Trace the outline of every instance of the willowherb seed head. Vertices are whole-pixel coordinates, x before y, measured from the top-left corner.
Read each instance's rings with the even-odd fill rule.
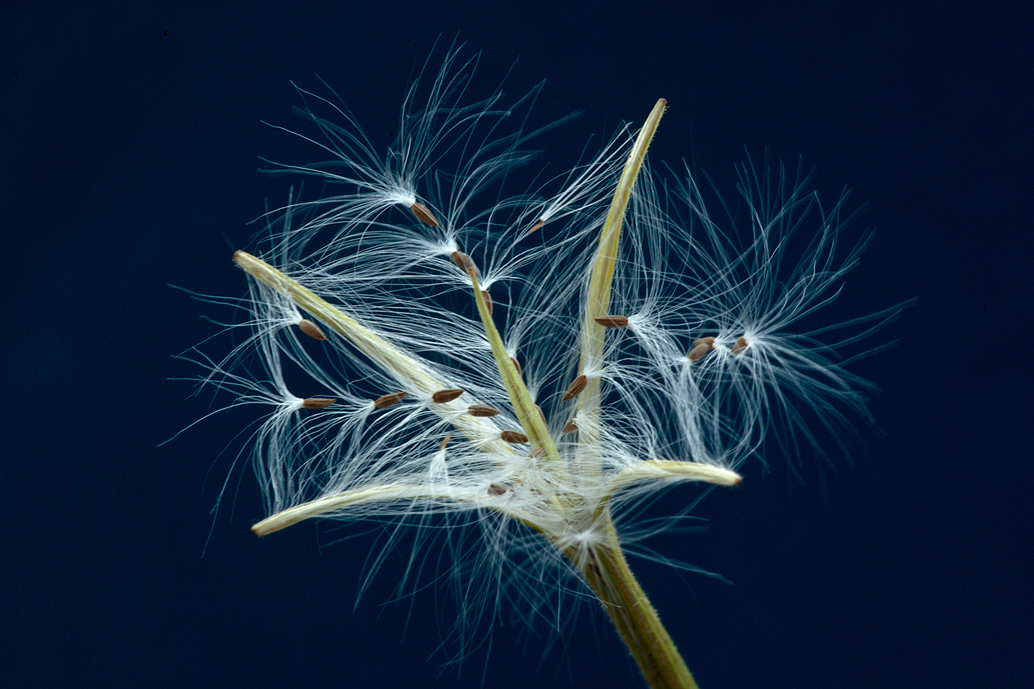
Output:
[[[513,596],[533,606],[550,604],[541,573],[550,567],[556,587],[593,578],[593,547],[643,538],[681,519],[615,528],[612,515],[632,514],[656,492],[689,481],[735,486],[738,468],[750,457],[763,458],[767,435],[775,433],[782,452],[813,444],[809,420],[834,429],[846,421],[844,409],[864,412],[866,383],[847,372],[839,353],[898,315],[901,306],[846,323],[843,328],[813,322],[820,308],[833,303],[865,240],[843,255],[837,250],[845,197],[825,208],[807,187],[807,176],[746,165],[740,169],[740,212],[713,216],[705,195],[688,173],[671,196],[644,162],[646,148],[667,104],[660,100],[640,133],[625,128],[596,155],[539,188],[509,187],[538,155],[525,148],[532,136],[512,114],[534,98],[503,108],[499,91],[477,104],[460,103],[473,66],[450,53],[424,104],[416,104],[416,86],[406,98],[400,134],[384,155],[368,141],[344,106],[305,91],[302,113],[327,138],[328,164],[289,169],[325,180],[329,195],[312,201],[292,200],[270,226],[266,260],[238,251],[234,261],[250,275],[249,338],[218,364],[200,358],[212,371],[204,380],[267,408],[251,447],[269,516],[254,527],[262,535],[309,518],[392,520],[420,528],[444,521],[458,530],[449,550],[475,558],[450,574],[480,579],[484,601],[497,600],[490,586],[534,586]],[[300,399],[285,382],[305,377],[329,396]],[[480,606],[468,605],[461,626],[479,622]],[[458,547],[477,537],[484,547]]]

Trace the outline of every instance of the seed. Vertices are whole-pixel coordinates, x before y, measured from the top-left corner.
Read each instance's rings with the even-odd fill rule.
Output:
[[[440,446],[440,451],[444,451],[449,442],[451,438],[451,434],[447,434],[443,440]]]
[[[713,347],[703,343],[695,345],[692,350],[688,353],[687,357],[690,363],[694,363],[705,356]]]
[[[374,403],[375,408],[380,409],[386,408],[394,405],[401,401],[407,394],[406,392],[396,392],[383,395],[376,399]]]
[[[307,319],[301,319],[297,325],[302,332],[317,340],[326,340],[327,338],[317,324]]]
[[[626,316],[612,315],[608,315],[602,317],[594,318],[594,321],[606,328],[625,328],[628,324],[629,320]]]
[[[710,352],[710,349],[713,349],[713,345],[716,337],[711,336],[707,336],[709,337],[700,338],[693,341],[692,344],[694,347],[703,344],[708,346]]]
[[[516,444],[528,443],[528,438],[526,435],[516,431],[509,430],[505,430],[501,432],[500,438],[505,442]]]
[[[731,353],[735,355],[741,353],[747,348],[748,344],[744,336],[740,336],[736,341],[733,348],[731,349]]]
[[[484,405],[472,405],[468,407],[468,413],[476,417],[491,417],[500,414],[500,411],[491,407]]]
[[[438,227],[439,223],[435,217],[425,205],[419,202],[414,202],[409,208],[416,218],[426,225],[433,227]]]
[[[570,401],[583,391],[587,383],[587,377],[583,374],[580,375],[570,384],[561,400],[564,401]]]
[[[302,401],[302,407],[306,409],[313,410],[325,409],[333,404],[337,400],[334,398],[329,398],[313,397],[311,398],[307,398]]]
[[[546,423],[546,417],[543,411],[540,406],[536,404],[535,407],[541,419],[544,424]]]
[[[508,488],[505,484],[494,482],[489,485],[488,490],[488,494],[496,496],[502,495],[507,492]]]
[[[493,302],[491,297],[489,293],[485,290],[481,290],[481,294],[483,298],[486,303],[487,310],[489,315],[491,316],[493,311]]]
[[[578,429],[577,423],[573,417],[565,425],[562,430],[562,433],[571,433]]]
[[[527,236],[535,232],[541,228],[545,224],[545,220],[540,220],[533,225],[527,232]]]
[[[516,359],[516,358],[511,357],[510,359],[514,366],[517,372],[518,376],[522,375],[522,369],[520,364]]]
[[[432,401],[439,404],[446,403],[456,399],[463,394],[464,390],[462,389],[443,389],[436,392],[432,395]]]
[[[471,274],[476,271],[476,267],[470,257],[459,251],[454,251],[451,255],[453,262],[462,270],[466,273]]]

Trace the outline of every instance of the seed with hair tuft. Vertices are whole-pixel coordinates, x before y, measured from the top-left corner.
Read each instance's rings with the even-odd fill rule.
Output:
[[[545,220],[540,219],[528,230],[526,234],[529,235],[534,233],[544,226]]]
[[[326,336],[316,323],[308,319],[303,318],[297,324],[299,329],[304,333],[317,340],[327,340]]]
[[[505,484],[494,482],[489,485],[488,490],[488,495],[499,496],[505,494],[509,488]]]
[[[472,274],[477,270],[475,264],[469,256],[462,252],[458,251],[453,251],[451,254],[451,258],[455,265],[468,274]]]
[[[594,318],[594,321],[606,328],[623,328],[627,326],[629,321],[628,317],[617,315],[608,315],[606,316]]]
[[[562,433],[571,433],[577,430],[578,426],[575,419],[571,418],[565,425],[562,430]]]
[[[687,358],[690,363],[694,363],[702,358],[709,352],[711,348],[704,344],[698,344],[687,354]]]
[[[732,354],[739,354],[745,350],[748,346],[745,336],[740,336],[736,341],[731,351]]]
[[[501,431],[500,438],[505,442],[516,444],[528,443],[528,437],[524,434],[516,431],[508,430]]]
[[[480,417],[491,417],[500,414],[500,411],[491,407],[484,405],[472,405],[468,407],[468,412],[471,416]]]
[[[423,204],[419,202],[414,202],[409,208],[416,218],[424,224],[431,227],[439,227],[439,222],[427,207]]]
[[[486,303],[487,310],[489,315],[491,316],[493,312],[493,301],[489,293],[485,290],[481,290],[481,294],[483,298]]]
[[[463,394],[464,390],[462,389],[455,388],[453,389],[443,389],[436,392],[432,395],[432,401],[439,404],[446,403],[454,400]]]
[[[441,443],[440,447],[440,451],[444,451],[449,443],[451,438],[451,434],[446,434],[446,435]]]
[[[562,401],[569,401],[573,399],[583,391],[587,383],[587,377],[583,374],[577,377],[569,386],[565,392],[564,396],[562,397]]]
[[[514,366],[517,372],[518,376],[522,376],[522,369],[520,364],[516,358],[512,357],[510,359]]]
[[[396,392],[383,395],[378,398],[374,401],[374,407],[378,409],[386,408],[394,405],[400,402],[407,394],[406,392]]]
[[[690,363],[694,363],[705,356],[708,352],[712,351],[715,338],[711,336],[700,338],[693,341],[693,349],[688,353],[687,357]]]
[[[327,408],[336,402],[336,398],[310,397],[312,398],[307,398],[302,401],[302,407],[311,410],[318,410]]]

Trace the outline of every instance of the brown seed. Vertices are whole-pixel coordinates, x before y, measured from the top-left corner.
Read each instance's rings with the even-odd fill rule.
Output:
[[[546,455],[546,450],[543,446],[538,448],[534,449],[529,453],[529,458],[534,459],[538,459]]]
[[[488,314],[492,316],[493,308],[493,302],[491,297],[489,293],[485,290],[481,290],[481,294],[483,298],[486,303]]]
[[[543,423],[546,423],[546,417],[543,411],[540,406],[536,404],[535,407]]]
[[[423,204],[419,202],[414,202],[409,208],[416,218],[426,225],[433,227],[438,227],[438,221],[428,208]]]
[[[692,343],[693,346],[697,346],[703,344],[707,345],[711,349],[713,349],[713,345],[716,337],[710,336],[696,339]]]
[[[336,402],[336,398],[329,398],[314,397],[310,398],[307,398],[302,401],[302,407],[311,410],[318,410],[327,408]]]
[[[580,375],[570,384],[561,400],[564,401],[570,401],[583,391],[587,383],[587,377],[583,374]]]
[[[562,433],[571,433],[578,429],[577,423],[573,417],[565,425],[562,430]]]
[[[713,347],[703,343],[694,345],[692,350],[688,353],[687,357],[690,363],[694,363],[705,356]]]
[[[533,225],[527,232],[528,235],[532,234],[537,231],[545,224],[545,220],[540,220]]]
[[[396,392],[383,395],[376,399],[374,403],[375,408],[380,409],[386,408],[398,403],[408,394],[405,392]]]
[[[454,251],[451,255],[453,262],[462,270],[466,273],[471,274],[476,271],[476,267],[470,257],[459,251]]]
[[[502,495],[507,492],[508,488],[505,484],[494,482],[489,485],[488,490],[488,494],[496,496]]]
[[[516,359],[516,358],[511,357],[511,359],[510,359],[514,366],[519,376],[522,375],[522,369],[520,364]]]
[[[747,341],[744,336],[740,336],[736,341],[731,351],[732,354],[738,354],[744,351],[748,346]]]
[[[436,392],[432,395],[432,401],[440,404],[449,402],[456,399],[463,394],[464,390],[462,389],[444,389]]]
[[[606,328],[625,328],[628,324],[629,320],[626,316],[612,315],[608,315],[602,317],[594,318],[594,321]]]
[[[505,442],[516,444],[528,443],[528,438],[525,434],[515,431],[509,430],[505,430],[501,432],[500,438]]]
[[[307,319],[301,319],[297,325],[302,332],[317,340],[326,340],[327,338],[317,324]]]
[[[468,413],[476,417],[491,417],[500,414],[500,411],[491,407],[484,405],[472,405],[468,407]]]
[[[447,434],[443,440],[440,446],[440,451],[444,451],[449,442],[451,438],[451,434]]]

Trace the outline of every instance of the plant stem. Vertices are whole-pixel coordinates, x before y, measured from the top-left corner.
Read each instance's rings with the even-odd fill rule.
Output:
[[[596,594],[639,667],[648,685],[653,689],[697,689],[697,684],[647,596],[630,569],[618,541],[615,529],[608,513],[604,515],[606,543],[592,547],[580,559],[579,566],[587,582]]]

